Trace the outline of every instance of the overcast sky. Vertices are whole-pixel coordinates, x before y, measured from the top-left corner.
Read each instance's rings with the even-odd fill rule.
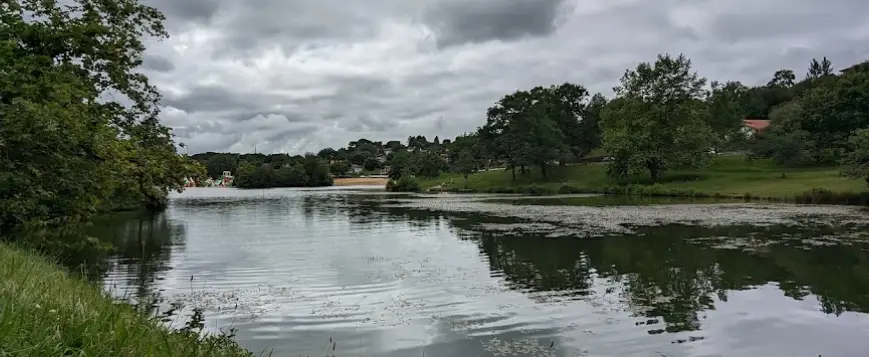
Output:
[[[869,58],[869,0],[328,0],[142,0],[164,12],[171,38],[148,47],[144,70],[164,94],[162,121],[174,129],[179,141],[188,145],[189,154],[210,151],[302,153],[328,147],[340,147],[360,137],[376,140],[406,139],[409,135],[448,138],[474,129],[485,122],[485,109],[508,92],[570,81],[608,96],[624,70],[663,52],[688,54],[700,74],[712,80],[740,80],[751,85],[769,80],[776,69],[791,68],[801,77],[812,57],[829,56],[836,70]]]

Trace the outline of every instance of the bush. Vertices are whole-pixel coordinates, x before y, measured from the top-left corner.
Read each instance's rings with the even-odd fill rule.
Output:
[[[388,180],[386,186],[386,190],[392,192],[421,192],[421,187],[418,181],[413,177],[409,175],[403,175],[397,180]]]
[[[827,189],[819,188],[814,188],[794,197],[794,202],[804,204],[830,204],[853,205],[860,205],[862,206],[869,205],[869,192],[854,193],[852,192],[833,192]]]

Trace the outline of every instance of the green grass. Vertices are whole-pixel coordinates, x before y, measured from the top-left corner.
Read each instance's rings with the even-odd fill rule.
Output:
[[[837,167],[805,168],[784,168],[777,166],[766,160],[746,161],[743,156],[719,156],[711,166],[703,170],[677,170],[666,172],[659,181],[659,185],[667,189],[693,191],[712,195],[733,196],[749,194],[756,197],[792,197],[814,188],[821,188],[836,192],[859,192],[866,191],[866,182],[862,180],[851,180],[839,177]],[[564,184],[589,191],[600,190],[618,183],[606,176],[606,166],[602,163],[549,168],[549,179],[543,179],[538,168],[534,168],[525,174],[520,174],[517,169],[517,179],[513,181],[509,170],[481,172],[471,175],[468,181],[468,188],[482,192],[489,191],[494,188],[536,185],[553,192]],[[456,174],[445,174],[437,178],[424,180],[419,183],[424,189],[444,183],[447,188],[460,189],[464,187],[464,178]],[[627,183],[636,184],[650,184],[648,175],[632,177]]]
[[[745,202],[740,199],[736,199],[705,197],[695,198],[671,197],[650,197],[615,195],[595,195],[586,197],[566,197],[562,196],[554,197],[519,197],[483,200],[483,202],[508,204],[517,205],[534,205],[585,206],[596,207],[619,206],[637,206],[652,205],[675,204],[703,204],[734,203]]]
[[[115,302],[98,287],[69,275],[43,257],[0,243],[0,356],[28,357],[63,356],[113,357],[124,356],[177,356],[181,357],[204,356],[253,356],[250,352],[242,348],[225,336],[211,336],[203,338],[195,333],[172,331],[156,320],[145,317],[137,312],[129,305]]]

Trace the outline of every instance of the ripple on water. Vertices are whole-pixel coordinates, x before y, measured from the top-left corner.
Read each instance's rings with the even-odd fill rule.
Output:
[[[447,196],[394,197],[380,207],[360,209],[334,193],[302,194],[280,191],[274,199],[245,198],[211,202],[204,196],[173,206],[169,212],[186,227],[182,243],[163,263],[172,270],[158,270],[152,284],[170,300],[205,309],[207,318],[240,327],[239,340],[257,350],[274,347],[277,355],[315,355],[332,336],[338,341],[340,355],[419,355],[421,346],[440,346],[442,352],[454,347],[462,351],[448,355],[540,356],[623,355],[691,355],[678,346],[728,342],[710,330],[667,332],[668,324],[655,309],[685,307],[684,296],[631,300],[630,284],[647,282],[614,280],[637,271],[633,261],[653,256],[648,252],[621,252],[602,243],[599,250],[572,253],[548,247],[567,240],[541,240],[540,246],[523,246],[524,252],[508,245],[493,244],[484,248],[478,237],[458,239],[459,230],[487,231],[496,243],[509,235],[558,236],[593,236],[635,232],[636,226],[683,222],[705,225],[752,224],[837,224],[864,219],[852,208],[746,204],[621,207],[567,207],[517,206],[479,202],[477,198]],[[750,237],[721,237],[691,239],[693,244],[722,249],[729,253],[767,248],[763,240]],[[435,211],[453,213],[485,213],[498,219],[480,224],[468,218],[460,228],[444,219],[417,220],[406,212]],[[114,269],[106,279],[107,283],[142,282],[135,270]],[[803,246],[828,247],[842,237],[795,237]],[[135,259],[118,259],[125,268],[135,267]],[[605,263],[601,263],[604,249],[612,249]],[[578,272],[582,272],[582,284],[573,284]],[[649,281],[664,278],[655,272]],[[712,296],[715,305],[727,303]],[[385,212],[397,208],[402,213]],[[588,243],[596,240],[570,240]]]

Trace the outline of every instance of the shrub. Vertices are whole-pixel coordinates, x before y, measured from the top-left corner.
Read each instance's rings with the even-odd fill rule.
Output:
[[[421,187],[418,181],[413,177],[409,175],[403,175],[397,180],[388,180],[386,186],[386,190],[392,192],[417,192],[421,191]]]

